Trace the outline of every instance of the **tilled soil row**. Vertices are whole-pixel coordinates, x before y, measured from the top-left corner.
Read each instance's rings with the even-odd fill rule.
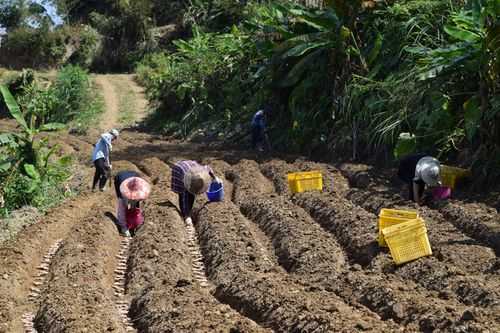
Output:
[[[298,283],[279,268],[270,267],[268,262],[260,254],[259,246],[253,237],[237,206],[229,202],[205,205],[199,212],[197,226],[209,278],[216,286],[215,293],[217,297],[256,321],[279,332],[325,332],[388,331],[388,326],[372,317],[345,304],[342,300],[331,293],[319,290],[315,287],[302,283]]]
[[[0,296],[0,332],[21,332],[23,328],[21,318],[24,313],[33,310],[29,304],[28,298],[33,279],[37,271],[35,263],[42,262],[43,256],[58,239],[64,238],[75,222],[83,219],[90,213],[97,198],[85,194],[66,201],[63,207],[54,208],[49,211],[40,223],[29,226],[19,233],[16,239],[4,243],[0,249]]]
[[[472,304],[487,307],[500,305],[499,301],[500,291],[498,287],[500,280],[498,274],[490,275],[485,273],[492,268],[497,258],[492,249],[482,245],[465,235],[438,212],[427,207],[418,207],[419,213],[426,222],[430,242],[433,249],[433,258],[424,258],[410,265],[406,265],[398,269],[398,274],[410,277],[430,289],[441,292],[442,297],[448,298],[455,294],[465,304]],[[350,200],[375,213],[374,207],[379,205],[372,203],[383,201],[385,207],[404,209],[418,209],[413,205],[399,205],[399,199],[393,203],[386,197],[380,200],[376,196],[368,195],[367,191],[356,189],[352,189],[349,196]],[[373,266],[390,267],[390,263],[380,257],[374,261]]]
[[[108,219],[104,217],[105,211],[113,209],[110,203],[111,195],[101,197],[102,201],[94,206],[89,217],[76,224],[66,238],[63,245],[54,258],[41,301],[41,306],[35,319],[37,330],[44,332],[79,332],[83,331],[96,332],[112,331],[117,332],[125,332],[125,328],[122,323],[114,305],[113,284],[113,271],[116,264],[115,258],[120,246],[120,240],[117,234],[115,225]]]
[[[409,263],[397,269],[391,262],[387,254],[378,250],[378,245],[374,242],[376,234],[376,216],[351,203],[338,194],[305,193],[292,196],[292,201],[307,210],[324,228],[333,232],[339,241],[345,248],[350,258],[361,264],[371,265],[372,269],[391,271],[402,278],[411,280],[434,292],[443,299],[456,298],[465,305],[476,305],[487,307],[490,319],[496,320],[498,304],[498,290],[497,277],[471,276],[460,272],[459,268],[453,264],[446,264],[433,257],[422,258],[414,262]],[[357,249],[352,244],[359,244],[359,239],[372,239],[373,251],[365,252],[365,258],[351,255]],[[271,175],[275,181],[284,181],[282,175]],[[361,251],[368,247],[360,247]],[[272,170],[267,172],[272,174]]]
[[[376,226],[372,223],[370,223],[371,215],[362,209],[342,198],[340,194],[332,192],[327,196],[322,196],[312,192],[305,195],[298,195],[292,196],[293,201],[307,211],[314,219],[318,221],[323,228],[334,234],[337,240],[345,250],[348,257],[352,262],[366,266],[375,258],[380,251],[376,242]],[[299,168],[280,160],[266,163],[260,167],[264,175],[273,181],[277,192],[282,195],[289,195],[290,193],[286,179],[286,174],[295,171]],[[335,187],[335,180],[330,180],[330,183],[325,183],[325,188],[329,189]],[[349,229],[347,233],[345,229],[347,224]],[[338,203],[334,206],[333,202]]]
[[[447,204],[440,207],[439,210],[447,220],[451,221],[454,225],[470,237],[488,245],[495,250],[497,257],[500,257],[500,221],[499,214],[487,210],[479,205],[462,203],[452,200]]]
[[[145,213],[146,223],[138,232],[131,246],[126,291],[132,302],[129,314],[139,332],[263,332],[267,331],[224,304],[219,303],[198,281],[192,269],[193,261],[188,243],[188,234],[175,205],[176,195],[169,189],[170,169],[156,157],[138,163],[140,168],[151,175],[158,175],[155,188],[146,204]]]
[[[241,202],[242,212],[261,227],[272,240],[281,263],[288,271],[301,277],[308,281],[317,283],[328,290],[333,291],[348,301],[361,303],[385,319],[389,318],[405,325],[413,325],[412,329],[430,329],[459,327],[464,324],[460,319],[467,308],[455,303],[433,299],[429,293],[413,284],[392,275],[363,274],[360,267],[352,267],[349,272],[341,247],[301,209],[293,205],[285,198],[260,199],[252,196],[256,193],[248,189],[253,180],[236,171],[235,193],[244,198]],[[471,328],[480,329],[477,323],[467,323]],[[385,281],[391,281],[391,288],[383,288]],[[448,311],[451,306],[455,311]]]
[[[342,249],[333,238],[308,217],[306,213],[283,198],[269,200],[256,198],[241,206],[247,216],[260,225],[272,239],[281,263],[289,272],[318,287],[335,293],[354,306],[362,304],[385,320],[391,319],[405,326],[407,330],[416,330],[431,331],[437,329],[450,330],[466,326],[469,331],[479,332],[489,327],[482,325],[480,320],[467,321],[461,318],[470,310],[457,302],[440,300],[424,289],[406,279],[390,274],[384,274],[368,271],[364,273],[359,264],[349,267],[343,259]],[[370,316],[366,313],[365,318]]]
[[[37,302],[40,296],[40,288],[44,285],[50,266],[53,257],[58,250],[61,245],[62,239],[58,239],[49,249],[49,250],[43,258],[41,265],[37,267],[40,271],[40,272],[33,281],[33,286],[30,288],[31,292],[28,299],[31,302]],[[29,333],[36,332],[34,325],[35,314],[31,312],[28,312],[23,315],[22,319],[25,330],[25,332]]]
[[[445,202],[431,205],[432,210],[426,207],[421,207],[420,210],[424,210],[428,216],[439,219],[443,219],[452,224],[462,233],[470,237],[467,241],[470,245],[471,240],[475,240],[490,247],[495,250],[497,257],[500,253],[500,217],[495,208],[489,208],[483,204],[471,204],[455,200],[449,200]],[[376,213],[382,208],[389,206],[407,206],[411,203],[401,197],[399,188],[394,188],[388,183],[381,185],[371,175],[366,174],[369,183],[374,187],[380,188],[374,196],[372,187],[370,190],[352,189],[347,193],[347,197],[352,201],[366,209]],[[349,172],[342,173],[347,177],[351,183],[357,184],[356,175]]]

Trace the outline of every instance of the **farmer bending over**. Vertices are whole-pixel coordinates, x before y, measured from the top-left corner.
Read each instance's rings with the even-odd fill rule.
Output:
[[[140,202],[146,199],[149,195],[151,189],[149,183],[142,179],[138,173],[134,171],[120,171],[114,178],[114,184],[118,202],[117,209],[117,218],[121,236],[130,237],[130,232],[136,230],[145,221],[140,207]]]
[[[266,127],[265,120],[266,117],[269,112],[269,107],[265,106],[264,108],[256,112],[253,117],[251,123],[252,145],[252,149],[257,149],[262,152],[264,150],[263,145],[265,143],[269,149],[270,145],[266,131]]]
[[[194,204],[195,196],[207,192],[208,189],[211,182],[215,181],[220,182],[220,181],[214,174],[212,169],[208,166],[203,166],[192,160],[184,160],[176,163],[172,169],[172,177],[171,181],[172,191],[179,195],[179,205],[182,216],[187,221],[191,222],[191,211]]]
[[[414,154],[403,158],[400,162],[398,173],[398,177],[403,181],[409,185],[409,199],[414,201],[421,205],[424,192],[426,185],[430,187],[441,186],[440,173],[440,162],[433,157],[423,154]]]
[[[97,184],[99,181],[99,187],[100,191],[103,191],[111,170],[110,155],[111,150],[112,152],[112,141],[118,138],[119,134],[118,130],[113,129],[106,133],[102,134],[100,138],[95,145],[92,155],[92,160],[95,167],[95,173],[92,186],[92,191],[94,191]]]

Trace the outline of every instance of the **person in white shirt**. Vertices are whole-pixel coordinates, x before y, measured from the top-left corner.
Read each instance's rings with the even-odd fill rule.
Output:
[[[92,191],[94,191],[98,182],[100,191],[104,191],[104,188],[108,178],[109,178],[111,169],[110,157],[110,153],[112,150],[112,142],[118,138],[119,134],[118,130],[113,129],[108,132],[101,135],[99,139],[95,145],[92,155],[92,160],[95,167],[95,173],[92,186]]]

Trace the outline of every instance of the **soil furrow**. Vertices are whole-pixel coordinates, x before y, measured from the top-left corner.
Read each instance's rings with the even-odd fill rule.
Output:
[[[370,271],[363,272],[360,265],[349,267],[343,259],[341,247],[303,211],[282,198],[274,199],[255,199],[242,205],[242,210],[247,216],[260,225],[273,240],[282,265],[291,273],[313,285],[335,293],[354,306],[362,304],[385,320],[392,319],[412,330],[431,331],[437,329],[451,330],[465,325],[471,331],[480,331],[488,327],[481,324],[481,320],[467,321],[462,320],[463,315],[469,308],[451,300],[445,301],[406,279],[390,274],[374,274]],[[390,281],[390,288],[383,286]]]
[[[146,219],[145,224],[137,234],[131,246],[126,290],[128,297],[132,298],[130,313],[136,328],[141,332],[263,332],[267,331],[224,304],[219,303],[207,290],[198,283],[192,269],[193,261],[187,239],[187,232],[175,204],[177,196],[169,190],[170,168],[155,157],[138,163],[141,169],[149,168],[150,174],[159,176],[151,196],[146,203],[145,214]]]
[[[386,331],[390,328],[376,319],[349,306],[333,294],[305,284],[300,284],[279,269],[270,268],[259,253],[258,245],[253,238],[238,208],[229,202],[206,205],[199,211],[197,227],[210,280],[216,285],[215,295],[251,318],[280,332],[300,332],[325,331],[348,332],[365,330],[370,331]]]
[[[500,220],[497,211],[493,208],[489,208],[482,204],[472,204],[466,203],[456,200],[449,200],[444,202],[431,204],[430,207],[421,207],[418,209],[431,218],[442,220],[452,224],[457,230],[452,231],[456,234],[462,233],[467,236],[460,240],[455,240],[455,242],[461,242],[465,244],[473,244],[474,240],[490,247],[496,252],[496,256],[499,256],[500,250]],[[405,206],[410,205],[417,208],[417,206],[402,198],[400,194],[401,189],[394,187],[391,183],[386,181],[384,184],[379,184],[381,180],[373,179],[373,175],[365,172],[365,177],[368,183],[373,187],[377,187],[375,196],[371,187],[370,190],[352,189],[346,194],[350,200],[368,210],[377,213],[382,208],[389,206]],[[343,170],[345,176],[348,177],[350,182],[358,185],[356,178],[356,174]],[[460,248],[455,251],[460,252]],[[473,260],[477,261],[477,257]],[[486,265],[479,265],[483,267]]]
[[[44,290],[40,308],[35,319],[36,327],[40,332],[60,332],[64,331],[75,332],[85,331],[96,332],[112,331],[117,332],[126,332],[114,304],[113,285],[115,258],[118,253],[120,245],[120,240],[113,222],[104,216],[106,211],[112,209],[110,194],[99,196],[100,202],[95,204],[89,217],[77,222],[68,235],[58,253],[54,258],[48,278],[47,285]]]
[[[447,220],[453,223],[458,228],[470,237],[490,246],[495,250],[496,255],[500,257],[500,221],[498,214],[490,213],[474,204],[468,204],[456,202],[452,200],[440,207],[439,210]]]
[[[43,256],[58,239],[64,239],[74,223],[85,218],[92,210],[92,206],[98,198],[93,196],[85,194],[67,201],[61,206],[50,210],[41,222],[30,226],[20,232],[15,240],[5,242],[0,249],[0,296],[0,332],[22,332],[22,323],[20,319],[25,312],[32,311],[27,303],[34,277],[37,271],[35,263],[42,262]]]
[[[236,173],[235,192],[246,199],[241,201],[242,212],[261,227],[273,241],[281,263],[288,271],[297,275],[308,281],[317,283],[329,290],[334,290],[346,300],[363,304],[385,319],[389,318],[406,325],[413,325],[418,324],[419,329],[429,329],[457,327],[461,325],[460,319],[463,312],[468,309],[456,303],[445,302],[432,297],[429,293],[414,285],[408,285],[408,282],[391,275],[376,276],[363,274],[359,266],[349,272],[340,246],[324,231],[301,209],[288,202],[286,198],[275,198],[265,199],[257,197],[252,197],[253,193],[248,185],[253,181]],[[385,281],[390,281],[392,287],[390,291],[381,288]],[[451,313],[446,309],[451,306],[456,310]],[[473,327],[481,327],[476,323],[469,323]],[[403,321],[408,318],[418,318],[407,321]]]
[[[382,252],[375,241],[377,217],[343,198],[340,194],[333,192],[328,194],[316,193],[305,193],[292,196],[292,201],[308,211],[323,227],[334,234],[345,249],[350,259],[363,265],[370,265],[374,269],[390,271],[403,278],[412,280],[429,290],[436,292],[443,298],[457,298],[462,304],[483,306],[490,309],[492,314],[497,311],[499,295],[496,287],[498,278],[492,276],[488,277],[475,275],[467,275],[466,272],[461,272],[460,267],[454,263],[448,264],[440,261],[435,257],[422,258],[396,269],[385,252]],[[435,230],[439,233],[447,232],[437,225],[428,225],[430,236]],[[273,170],[267,170],[275,182],[284,182],[282,175],[276,175]],[[293,167],[281,164],[279,172],[285,172]],[[447,233],[449,237],[461,236],[461,232],[456,231]],[[466,245],[454,244],[462,252],[467,253],[464,249],[468,249]],[[378,197],[372,196],[359,203],[363,205]],[[440,246],[435,246],[438,254]]]

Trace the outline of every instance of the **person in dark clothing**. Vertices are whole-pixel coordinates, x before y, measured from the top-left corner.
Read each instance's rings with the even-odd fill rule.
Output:
[[[255,113],[252,119],[251,125],[252,145],[252,149],[257,149],[262,152],[264,149],[263,145],[266,144],[269,149],[270,145],[266,132],[266,124],[265,120],[266,116],[269,112],[269,107],[265,106],[265,107],[261,109]]]
[[[413,154],[401,159],[398,171],[398,177],[404,182],[408,184],[409,194],[409,199],[416,202],[421,205],[423,196],[426,186],[433,187],[441,185],[440,174],[440,164],[438,160],[426,154]]]
[[[130,237],[129,222],[128,224],[127,217],[128,213],[132,210],[136,211],[137,218],[142,219],[138,222],[139,226],[143,221],[143,216],[140,210],[140,202],[144,200],[149,196],[150,190],[150,185],[144,180],[140,176],[137,172],[125,170],[118,172],[114,178],[115,191],[118,199],[117,212],[117,217],[121,236]]]

